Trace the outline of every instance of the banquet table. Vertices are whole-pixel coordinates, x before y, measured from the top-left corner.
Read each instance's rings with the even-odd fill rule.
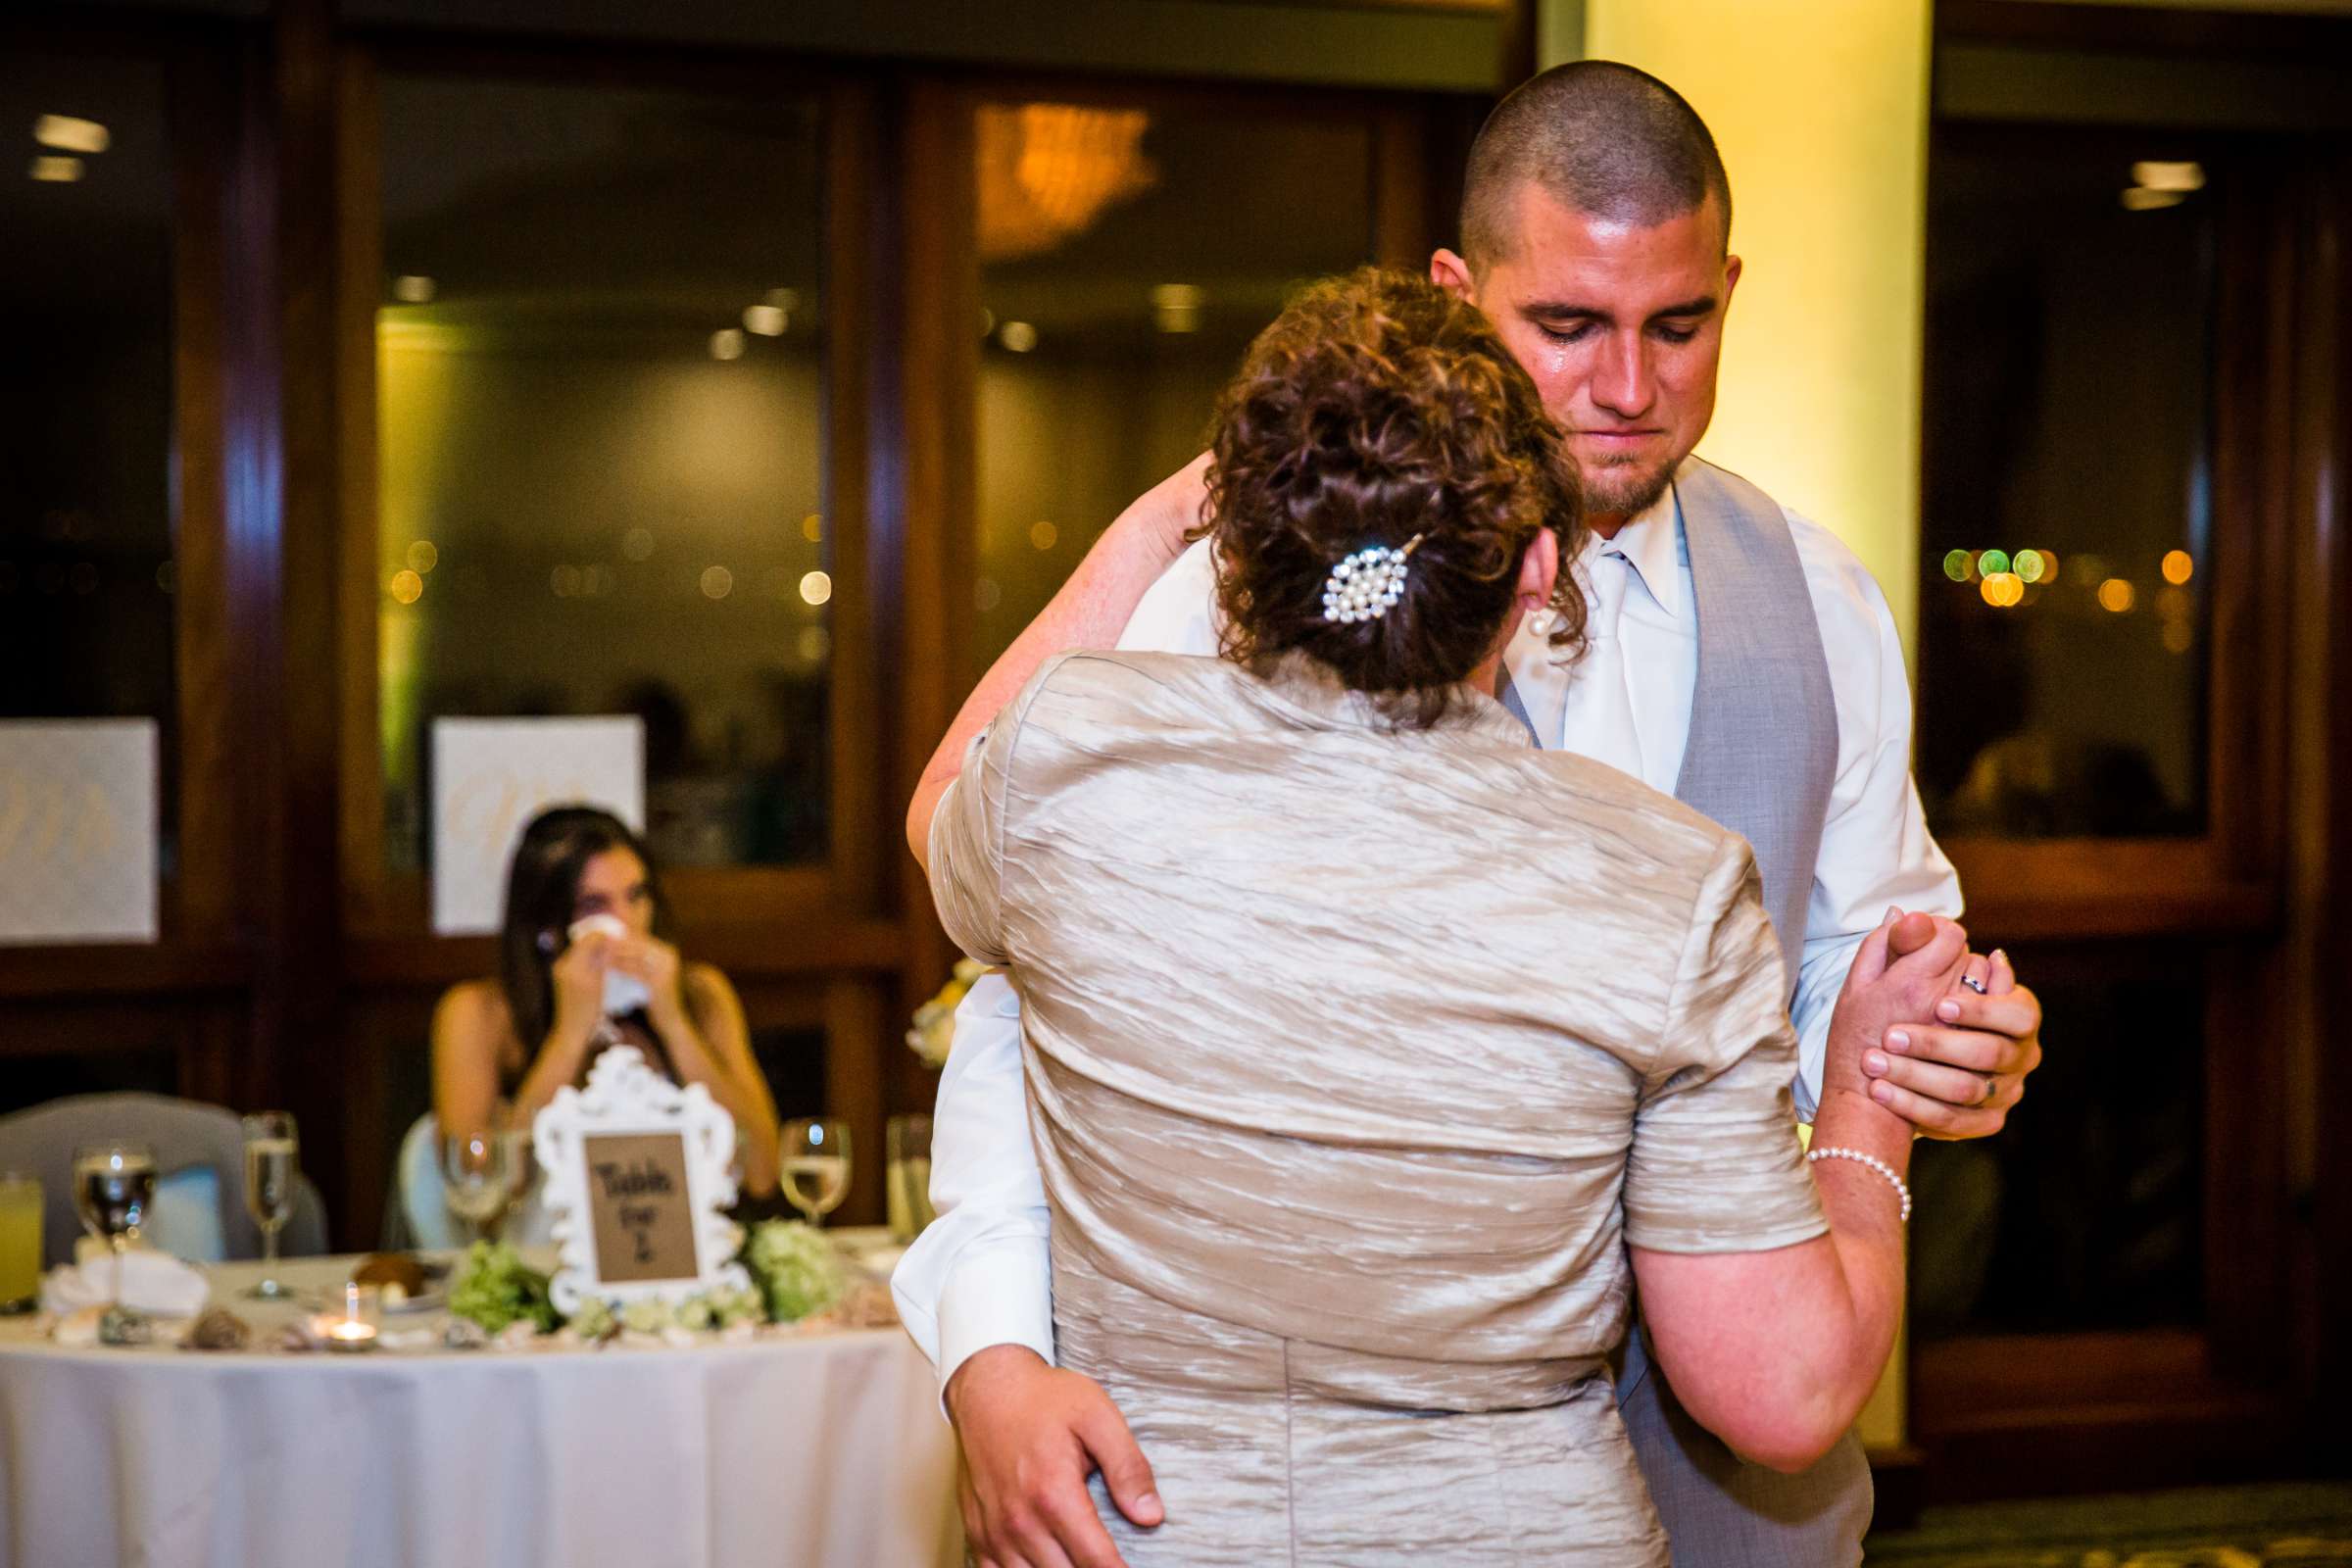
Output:
[[[829,1332],[680,1347],[283,1353],[59,1346],[27,1319],[0,1319],[0,1561],[13,1568],[135,1564],[157,1568],[464,1568],[467,1565],[661,1568],[950,1568],[962,1559],[954,1499],[954,1450],[928,1364],[899,1329]],[[257,1264],[215,1265],[211,1299],[252,1322],[260,1345],[299,1309],[236,1298],[261,1274]],[[283,1262],[278,1277],[307,1294],[338,1293],[352,1258]]]

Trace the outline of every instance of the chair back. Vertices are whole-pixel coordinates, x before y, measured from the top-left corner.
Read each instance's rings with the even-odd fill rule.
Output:
[[[429,1110],[413,1123],[401,1142],[392,1186],[394,1200],[387,1204],[382,1246],[385,1250],[463,1249],[473,1239],[472,1228],[457,1219],[447,1207],[440,1137],[436,1117]],[[521,1248],[552,1244],[552,1219],[540,1202],[544,1184],[534,1180],[505,1218],[500,1232],[504,1239]]]
[[[71,1260],[82,1228],[74,1207],[72,1181],[73,1158],[76,1148],[113,1141],[139,1142],[154,1152],[160,1183],[191,1167],[211,1168],[222,1251],[228,1259],[259,1257],[262,1250],[261,1232],[245,1209],[243,1134],[238,1115],[214,1104],[142,1093],[114,1093],[69,1097],[0,1117],[0,1165],[36,1177],[44,1189],[44,1267]],[[280,1252],[289,1256],[319,1254],[327,1249],[323,1203],[306,1175],[297,1181],[294,1213],[280,1235]]]

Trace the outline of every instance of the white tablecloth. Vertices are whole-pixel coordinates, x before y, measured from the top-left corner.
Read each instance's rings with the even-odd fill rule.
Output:
[[[689,1348],[282,1355],[108,1348],[63,1350],[21,1320],[0,1320],[0,1566],[65,1568],[111,1564],[229,1568],[466,1568],[469,1565],[680,1568],[942,1568],[961,1561],[953,1495],[954,1451],[927,1363],[897,1329]],[[267,1307],[229,1298],[257,1276],[250,1264],[216,1268],[214,1299],[258,1323],[277,1320]],[[347,1260],[309,1260],[280,1268],[289,1283],[316,1287],[342,1280]]]

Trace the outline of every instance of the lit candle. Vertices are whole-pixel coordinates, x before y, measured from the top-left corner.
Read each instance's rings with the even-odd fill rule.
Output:
[[[375,1320],[378,1314],[380,1298],[378,1287],[347,1281],[343,1312],[338,1316],[330,1316],[322,1326],[326,1345],[333,1350],[354,1351],[372,1349],[377,1343],[378,1331]]]

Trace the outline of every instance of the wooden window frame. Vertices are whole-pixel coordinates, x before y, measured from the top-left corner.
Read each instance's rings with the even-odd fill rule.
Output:
[[[171,449],[165,456],[175,586],[173,597],[175,796],[160,805],[176,819],[177,867],[159,875],[157,942],[0,947],[0,1003],[231,993],[249,982],[254,958],[237,874],[247,802],[236,765],[241,718],[233,639],[233,583],[246,561],[230,530],[227,475],[231,246],[229,151],[237,134],[235,36],[227,28],[159,24],[128,40],[120,29],[33,23],[0,27],[0,39],[16,47],[159,65],[164,76],[164,118],[171,183]],[[225,1079],[225,1068],[182,1065],[183,1090]],[[63,1050],[80,1033],[70,1029],[57,1038]]]
[[[2297,440],[2299,333],[2314,287],[2295,270],[2311,249],[2258,148],[2227,148],[2215,159],[2223,200],[2213,392],[2214,509],[2209,587],[2206,831],[2196,838],[2007,840],[1971,836],[1943,840],[1969,900],[1967,922],[1980,944],[2060,943],[2084,947],[2179,938],[2205,943],[2201,1326],[2191,1329],[1957,1337],[1911,1348],[1913,1432],[1930,1456],[1928,1492],[1946,1498],[2273,1475],[2290,1458],[2309,1409],[2295,1374],[2313,1352],[2292,1216],[2300,1184],[2291,1130],[2300,1003],[2291,961],[2299,944],[2292,836],[2307,831],[2308,804],[2298,802],[2294,752],[2314,721],[2294,713],[2294,642],[2319,607],[2281,613],[2311,593],[2313,519],[2296,502],[2327,443]]]
[[[340,542],[339,872],[356,974],[369,978],[446,982],[484,971],[485,941],[433,937],[426,918],[427,872],[395,873],[384,865],[382,776],[377,750],[379,619],[375,316],[382,272],[379,79],[388,73],[440,78],[664,88],[759,101],[785,90],[812,98],[819,114],[824,188],[826,313],[824,499],[832,578],[827,717],[831,762],[827,856],[813,864],[670,868],[664,875],[696,953],[768,974],[888,965],[895,956],[895,932],[881,914],[879,858],[884,825],[874,802],[881,756],[875,629],[882,601],[869,567],[867,406],[871,357],[859,351],[871,314],[861,196],[871,179],[872,91],[860,78],[790,65],[748,66],[741,60],[612,49],[440,44],[398,38],[344,48],[340,62],[340,233],[336,320]],[[772,939],[779,920],[814,929],[812,941],[784,948]]]

